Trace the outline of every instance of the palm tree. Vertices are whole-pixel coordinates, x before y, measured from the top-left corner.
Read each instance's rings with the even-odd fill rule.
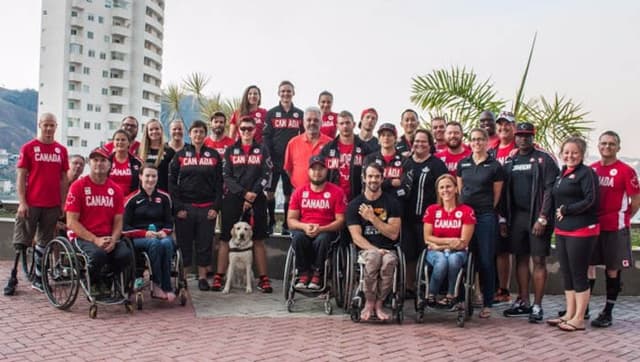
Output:
[[[182,118],[182,114],[180,108],[181,101],[184,99],[185,94],[181,87],[176,84],[172,83],[167,86],[163,91],[162,103],[166,104],[166,114],[163,114],[161,118],[167,120],[167,123],[174,119],[178,118]]]
[[[444,116],[449,120],[459,121],[467,131],[476,126],[481,112],[487,110],[497,113],[505,107],[508,102],[498,96],[490,78],[480,81],[474,71],[452,66],[450,69],[437,69],[426,75],[413,78],[411,101],[419,107],[428,112],[430,116]],[[570,135],[585,137],[591,129],[588,125],[592,122],[585,119],[589,113],[582,110],[582,106],[569,98],[555,94],[553,101],[548,101],[545,97],[541,96],[524,101],[524,91],[533,55],[537,34],[533,39],[525,69],[515,99],[512,103],[512,110],[517,120],[530,122],[536,126],[536,142],[547,149],[551,150],[558,146],[564,139]]]

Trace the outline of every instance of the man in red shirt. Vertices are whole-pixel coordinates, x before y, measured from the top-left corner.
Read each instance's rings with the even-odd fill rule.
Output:
[[[447,149],[447,143],[445,137],[446,121],[444,117],[440,116],[435,116],[431,121],[431,131],[433,135],[435,142],[435,150],[432,150],[432,153],[436,153]]]
[[[125,130],[129,134],[131,143],[129,148],[129,152],[134,155],[137,155],[140,146],[140,142],[136,140],[138,134],[139,126],[139,122],[135,117],[131,116],[127,116],[123,118],[121,125],[121,129]],[[114,145],[113,142],[107,142],[103,147],[110,153],[112,153],[114,149]]]
[[[612,323],[612,311],[621,287],[620,271],[624,268],[628,268],[632,266],[630,235],[630,221],[640,207],[640,188],[636,172],[632,167],[616,158],[620,148],[620,138],[618,134],[612,131],[606,131],[600,135],[598,145],[601,160],[590,165],[598,175],[600,196],[599,220],[601,231],[591,259],[589,273],[590,284],[592,288],[596,278],[595,265],[606,265],[606,304],[603,310],[590,324],[595,327],[609,327]]]
[[[53,239],[58,218],[61,213],[61,205],[67,191],[68,184],[66,172],[69,168],[68,157],[66,148],[54,140],[57,123],[55,116],[50,113],[45,113],[39,118],[38,125],[40,135],[22,146],[17,166],[17,193],[19,201],[14,229],[13,241],[15,249],[19,252],[31,244],[36,236],[35,256],[36,276],[31,284],[33,288],[42,292],[40,261],[47,243]]]
[[[336,136],[337,126],[338,114],[332,111],[333,99],[333,94],[326,90],[319,93],[318,104],[322,112],[322,123],[320,128],[320,132],[326,135],[331,138],[333,138]]]
[[[445,131],[445,137],[447,144],[447,148],[444,150],[437,153],[436,157],[440,158],[445,164],[448,170],[452,175],[456,176],[456,172],[459,161],[471,154],[471,150],[463,144],[462,140],[463,136],[463,129],[460,123],[453,121],[447,124]]]
[[[91,152],[89,156],[90,173],[82,177],[72,184],[66,199],[67,226],[71,232],[71,236],[77,247],[83,250],[88,258],[89,270],[92,280],[98,281],[99,272],[106,263],[112,265],[116,274],[125,269],[130,264],[132,252],[126,244],[120,240],[123,225],[124,197],[116,184],[108,178],[110,165],[109,154],[105,148],[99,147]]]
[[[285,152],[283,169],[287,172],[293,189],[301,187],[309,182],[307,168],[307,162],[311,156],[319,154],[323,146],[333,139],[320,132],[321,116],[321,111],[318,107],[312,106],[305,109],[303,121],[305,132],[292,138],[288,143]]]
[[[324,156],[316,155],[310,158],[308,162],[308,175],[310,182],[303,186],[296,189],[291,198],[287,218],[287,222],[293,236],[293,245],[296,256],[296,267],[300,274],[299,279],[295,286],[297,288],[321,289],[322,275],[330,241],[336,239],[338,231],[344,227],[344,215],[346,208],[346,200],[342,189],[338,186],[327,181],[328,170],[327,170]]]
[[[216,150],[219,154],[221,158],[224,157],[225,151],[227,148],[235,143],[235,140],[225,134],[226,119],[226,115],[222,112],[215,112],[210,119],[211,128],[212,132],[210,136],[205,139],[204,145],[208,147]]]

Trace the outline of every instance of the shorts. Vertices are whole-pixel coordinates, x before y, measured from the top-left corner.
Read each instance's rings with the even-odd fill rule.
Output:
[[[32,245],[35,235],[37,244],[44,247],[56,236],[56,225],[61,213],[60,206],[47,208],[33,207],[28,207],[28,217],[24,218],[16,217],[14,228],[13,240],[13,244],[20,244],[28,246]]]
[[[267,227],[267,221],[266,198],[263,193],[259,193],[256,198],[252,209],[252,213],[248,211],[243,214],[242,207],[245,199],[233,194],[228,194],[223,197],[221,216],[222,224],[220,240],[228,242],[231,237],[230,233],[233,226],[242,216],[242,221],[250,222],[253,228],[253,240],[264,240],[268,238]],[[253,216],[253,222],[251,222],[251,216]]]
[[[411,222],[407,222],[402,224],[402,236],[400,245],[407,262],[414,262],[418,260],[419,256],[424,249],[425,248],[423,223]]]
[[[514,212],[512,221],[509,240],[509,251],[515,255],[526,255],[542,257],[550,255],[550,247],[551,245],[548,233],[542,236],[536,236],[531,233],[532,226],[530,226],[531,220],[531,215],[527,212]]]
[[[616,231],[601,231],[591,256],[590,265],[605,265],[607,270],[618,270],[631,267],[633,264],[630,233],[629,227]]]
[[[280,167],[274,166],[272,174],[272,186],[271,191],[275,192],[280,177],[282,180],[282,188],[284,196],[289,196],[292,194],[293,188],[289,177],[287,173]]]
[[[509,236],[505,237],[499,235],[497,236],[496,249],[496,254],[512,253],[511,252],[510,242],[511,238]]]

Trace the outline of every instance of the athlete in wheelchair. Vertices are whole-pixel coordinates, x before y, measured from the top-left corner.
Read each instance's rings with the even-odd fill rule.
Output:
[[[295,190],[291,198],[287,219],[287,223],[292,233],[292,244],[289,249],[284,276],[284,291],[288,309],[291,313],[296,292],[309,295],[324,295],[326,314],[332,314],[332,307],[330,299],[341,288],[334,288],[336,283],[334,278],[329,282],[331,276],[337,276],[331,267],[336,264],[332,260],[340,235],[339,231],[343,228],[346,203],[344,193],[340,187],[327,181],[327,168],[323,156],[318,155],[310,157],[308,173],[310,183]]]
[[[473,234],[476,221],[473,209],[466,205],[458,203],[458,192],[455,178],[448,173],[439,177],[435,184],[437,196],[437,203],[427,207],[423,220],[424,224],[424,241],[427,246],[427,250],[423,251],[419,261],[416,279],[417,286],[416,313],[418,322],[422,321],[426,307],[458,310],[458,325],[463,326],[465,321],[472,313],[470,297],[473,286],[473,263],[467,249]],[[442,293],[442,298],[436,299]]]
[[[347,264],[348,294],[351,298],[351,319],[356,322],[375,318],[379,320],[388,320],[392,317],[382,308],[386,299],[390,294],[393,316],[400,323],[403,319],[403,307],[405,284],[405,270],[404,255],[400,249],[398,241],[401,227],[401,208],[399,202],[391,194],[383,193],[381,187],[384,171],[381,165],[371,163],[365,167],[364,174],[365,189],[363,194],[359,195],[349,203],[347,211],[347,225],[353,241]],[[356,282],[356,272],[359,276]]]
[[[136,302],[138,309],[142,309],[143,301],[143,289],[149,288],[151,297],[172,302],[176,299],[176,293],[178,293],[180,302],[184,307],[186,303],[186,284],[180,250],[176,248],[175,242],[171,235],[173,227],[173,221],[171,201],[169,194],[157,189],[158,171],[153,165],[145,164],[139,172],[140,184],[139,189],[128,196],[125,205],[123,234],[133,240],[136,256],[136,280],[134,284],[136,295]],[[144,275],[145,268],[148,271],[149,283],[145,282]]]
[[[123,197],[116,184],[108,179],[110,164],[108,152],[103,148],[96,148],[89,156],[90,173],[72,184],[66,199],[67,224],[71,243],[63,237],[58,237],[49,243],[44,253],[42,265],[43,273],[42,278],[44,290],[50,302],[56,307],[62,309],[71,308],[81,287],[91,304],[90,317],[95,318],[97,314],[97,304],[124,304],[129,313],[133,310],[129,298],[135,267],[135,263],[130,242],[121,238],[123,219]]]

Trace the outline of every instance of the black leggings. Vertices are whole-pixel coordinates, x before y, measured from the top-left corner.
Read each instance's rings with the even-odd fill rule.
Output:
[[[204,267],[211,265],[212,259],[212,244],[215,232],[216,219],[210,220],[207,217],[209,208],[205,207],[204,208],[189,205],[185,206],[187,213],[186,219],[175,218],[175,223],[177,242],[181,250],[183,256],[184,266],[188,267],[192,265],[193,259],[195,254],[195,261],[197,266]],[[195,251],[193,246],[195,241]]]
[[[564,289],[567,291],[574,291],[578,293],[583,292],[589,289],[589,284],[587,276],[587,272],[591,255],[598,237],[597,236],[581,237],[575,237],[556,235],[556,242],[558,257],[560,263],[560,267],[564,280]]]

